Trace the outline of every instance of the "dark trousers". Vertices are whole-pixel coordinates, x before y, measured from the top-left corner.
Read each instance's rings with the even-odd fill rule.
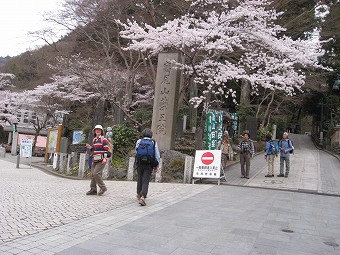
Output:
[[[240,157],[241,171],[241,175],[247,177],[249,177],[250,165],[250,161],[251,155],[248,153],[240,153]],[[245,165],[246,167],[243,166]]]
[[[137,182],[137,193],[145,198],[146,198],[148,191],[149,184],[152,172],[152,167],[149,165],[138,165],[137,168],[138,179]]]

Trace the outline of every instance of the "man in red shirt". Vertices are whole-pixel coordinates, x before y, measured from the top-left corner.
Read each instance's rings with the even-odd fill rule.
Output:
[[[107,189],[102,179],[102,173],[106,163],[107,163],[108,153],[109,150],[108,141],[104,136],[104,131],[102,125],[96,125],[93,131],[94,133],[94,138],[92,144],[92,146],[86,143],[86,147],[93,152],[93,161],[91,171],[91,176],[90,191],[87,192],[86,195],[102,195],[107,191]],[[97,194],[97,185],[99,186],[100,190]]]

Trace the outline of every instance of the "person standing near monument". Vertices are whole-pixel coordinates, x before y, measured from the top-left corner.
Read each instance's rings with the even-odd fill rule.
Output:
[[[268,163],[268,174],[264,176],[267,177],[274,177],[274,165],[275,157],[279,156],[278,155],[278,147],[277,143],[272,140],[272,136],[271,134],[267,134],[266,137],[265,157]]]
[[[228,138],[229,137],[225,134],[223,137],[221,143],[220,141],[217,147],[220,151],[221,149],[222,157],[222,161],[221,159],[222,166],[225,171],[226,167],[226,166],[228,158],[230,146]]]
[[[238,150],[240,154],[241,174],[241,178],[245,178],[249,179],[250,165],[250,161],[251,157],[254,157],[255,153],[253,141],[249,138],[249,131],[247,130],[246,129],[243,133],[243,139],[240,143],[238,149]]]
[[[289,174],[290,168],[290,154],[293,152],[294,148],[291,140],[288,139],[288,133],[286,132],[284,132],[282,138],[279,142],[280,158],[280,174],[276,176],[279,177],[283,177],[287,178]],[[286,170],[284,174],[284,171],[284,163],[286,167]]]
[[[158,165],[160,161],[160,154],[157,142],[152,139],[153,132],[148,128],[147,128],[142,131],[142,137],[144,138],[139,139],[136,143],[136,159],[138,179],[137,182],[137,197],[138,201],[141,206],[145,206],[146,204],[145,200],[147,196],[149,184],[151,176],[153,169],[156,173],[158,170]]]
[[[105,166],[108,160],[109,150],[109,145],[108,141],[104,136],[104,131],[102,125],[96,125],[93,130],[94,134],[94,138],[91,146],[90,144],[86,144],[86,148],[90,149],[93,154],[93,161],[91,171],[91,176],[90,191],[87,192],[86,195],[96,195],[102,196],[107,190],[106,186],[102,179],[102,173]],[[97,184],[99,186],[100,190],[97,195]]]

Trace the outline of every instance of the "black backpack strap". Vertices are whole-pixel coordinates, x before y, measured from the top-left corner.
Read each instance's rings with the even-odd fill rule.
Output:
[[[290,139],[286,139],[288,140],[288,144],[289,148],[292,148],[292,143]]]

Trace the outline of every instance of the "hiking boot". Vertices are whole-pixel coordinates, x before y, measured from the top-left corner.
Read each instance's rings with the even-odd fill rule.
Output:
[[[286,178],[288,178],[288,173],[287,173],[283,176]]]
[[[284,174],[280,174],[278,175],[276,176],[278,177],[284,177]]]
[[[142,196],[139,200],[139,204],[142,206],[145,206],[146,205],[145,200],[144,196],[143,198]]]
[[[104,194],[107,190],[107,188],[105,187],[99,190],[101,191],[98,192],[98,196],[100,196]]]
[[[90,190],[85,194],[88,195],[97,195],[97,191],[92,189]]]
[[[250,177],[249,176],[245,176],[246,179],[250,179]]]

